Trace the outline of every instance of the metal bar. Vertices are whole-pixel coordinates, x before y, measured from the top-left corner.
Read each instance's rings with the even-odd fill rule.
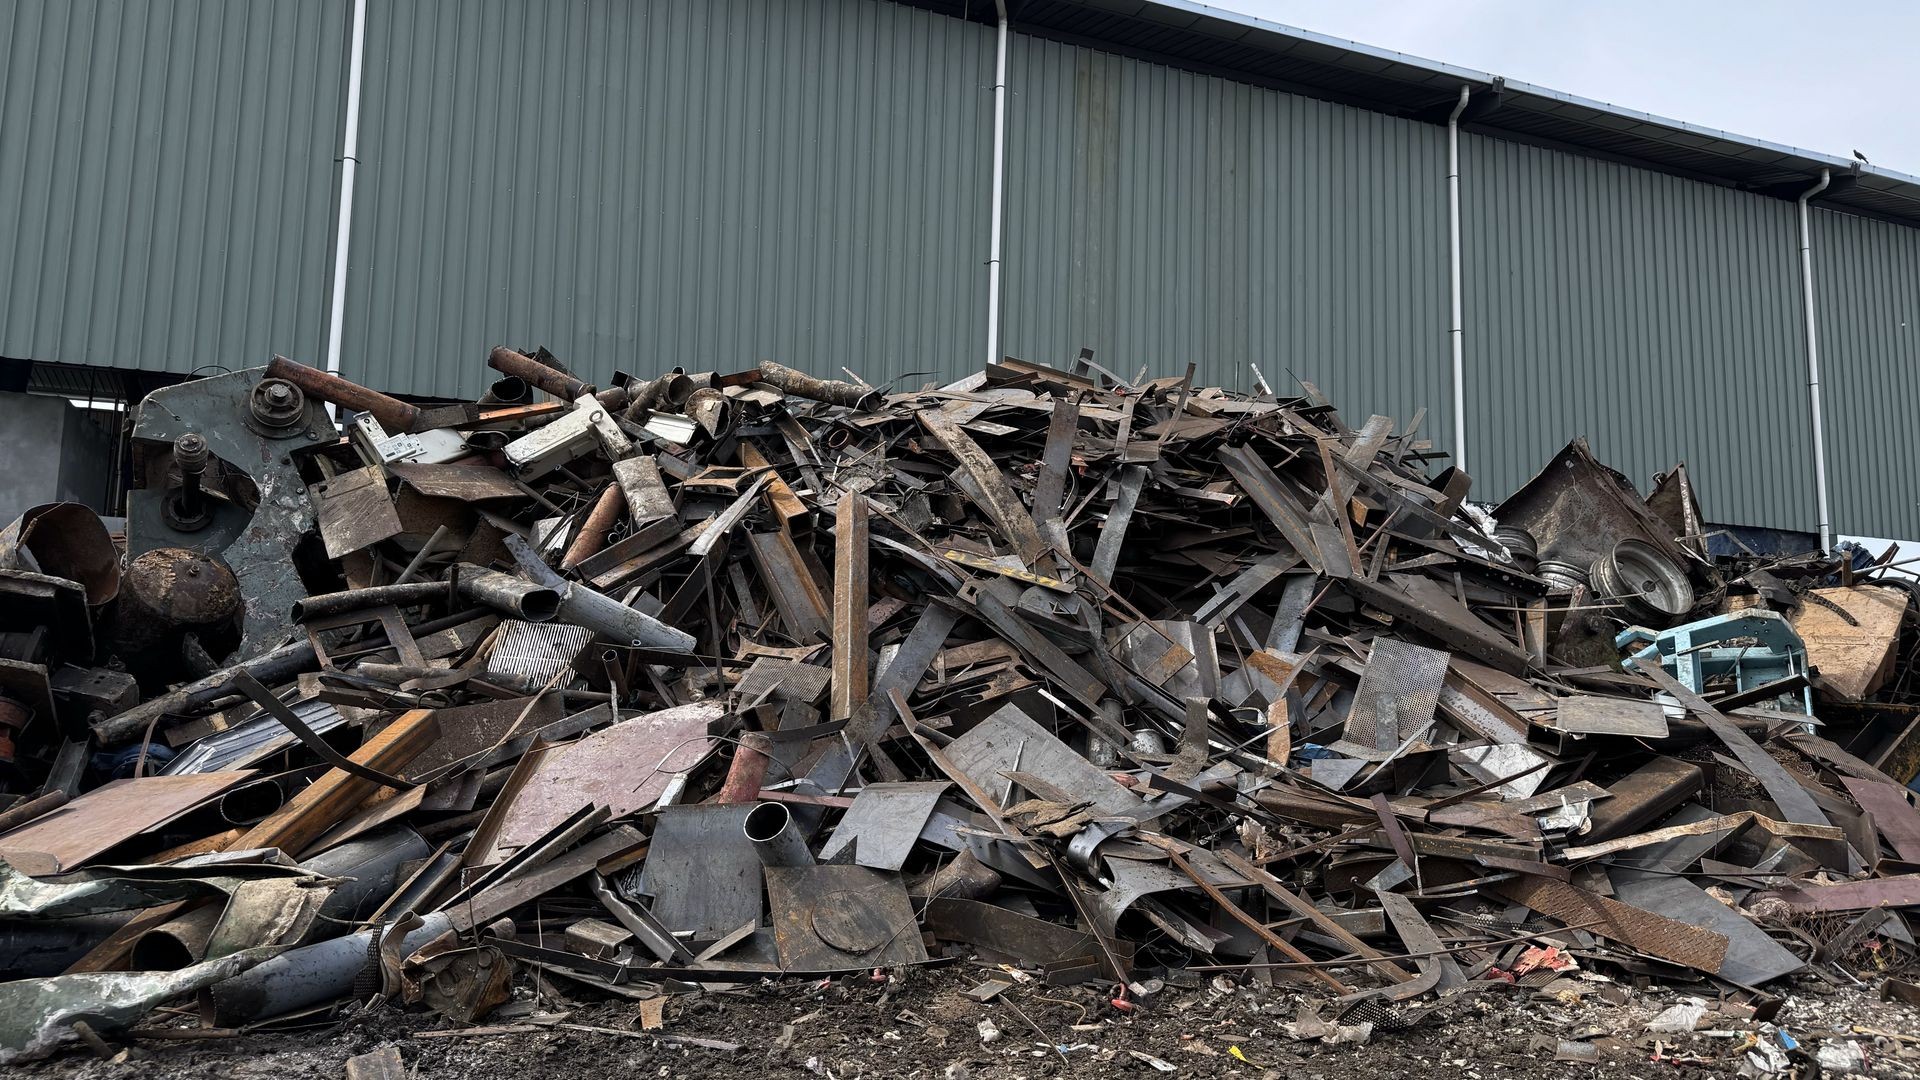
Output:
[[[869,697],[868,567],[870,554],[868,505],[864,496],[850,491],[842,496],[836,508],[832,679],[829,720],[850,719],[856,706]]]

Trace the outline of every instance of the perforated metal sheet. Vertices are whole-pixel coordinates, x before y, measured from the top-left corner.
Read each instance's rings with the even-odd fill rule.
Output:
[[[1374,643],[1366,672],[1362,677],[1345,724],[1345,738],[1360,745],[1389,751],[1432,721],[1450,659],[1449,653],[1382,637]],[[1384,729],[1379,721],[1383,711],[1390,711],[1395,723]],[[1383,710],[1382,700],[1393,702]]]

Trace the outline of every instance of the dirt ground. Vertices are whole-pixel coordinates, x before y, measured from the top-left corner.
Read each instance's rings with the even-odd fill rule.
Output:
[[[1623,1005],[1601,998],[1602,981],[1564,980],[1547,990],[1483,983],[1450,999],[1408,1030],[1374,1030],[1362,1043],[1303,1038],[1302,1015],[1328,999],[1308,989],[1214,984],[1167,988],[1128,1013],[1113,1008],[1099,988],[1018,984],[984,1005],[965,994],[993,969],[966,965],[874,978],[760,984],[671,998],[658,1029],[642,1033],[640,1004],[567,998],[551,983],[537,989],[523,977],[515,1001],[486,1024],[543,1027],[506,1034],[434,1036],[463,1026],[426,1012],[375,1005],[315,1029],[196,1040],[139,1040],[114,1060],[101,1060],[77,1043],[50,1060],[21,1067],[13,1075],[83,1080],[158,1078],[344,1077],[346,1059],[392,1044],[414,1076],[554,1078],[703,1077],[936,1078],[940,1080],[1173,1075],[1307,1078],[1438,1077],[1461,1080],[1525,1077],[1737,1075],[1756,1036],[1777,1046],[1770,1027],[1710,1009],[1693,1034],[1647,1033],[1648,1018],[1688,998],[1676,989],[1630,990]],[[1875,1076],[1920,1077],[1920,1010],[1878,999],[1873,987],[1838,989],[1804,978],[1789,988],[1775,1022],[1808,1052],[1852,1042]],[[1594,1061],[1555,1060],[1564,1040],[1591,1045]],[[740,1044],[734,1051],[667,1041],[678,1035]]]

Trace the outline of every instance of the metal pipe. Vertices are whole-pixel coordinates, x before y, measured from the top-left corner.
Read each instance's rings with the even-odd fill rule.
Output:
[[[234,787],[221,796],[217,802],[217,808],[222,819],[231,825],[242,826],[257,824],[279,809],[285,803],[285,792],[277,780],[269,778],[254,781]]]
[[[456,568],[455,588],[461,597],[528,621],[548,622],[559,612],[560,596],[556,589],[465,563]],[[293,604],[290,617],[295,623],[388,605],[404,607],[433,602],[449,595],[446,582],[414,582],[364,588],[308,597]]]
[[[997,364],[1001,361],[999,337],[1004,189],[1006,72],[1009,24],[1005,0],[996,0],[997,17],[995,75],[993,89],[993,134],[989,257],[988,266],[987,365]]]
[[[1821,168],[1819,182],[1798,197],[1800,248],[1804,309],[1804,322],[1812,425],[1818,519],[1821,551],[1832,550],[1832,530],[1828,486],[1827,456],[1825,450],[1813,271],[1811,253],[1810,200],[1828,188],[1831,181],[1831,169]]]
[[[346,111],[341,162],[341,184],[337,215],[334,268],[332,282],[325,371],[338,374],[340,366],[356,175],[366,22],[366,0],[355,0],[352,16],[348,78],[346,92]]]
[[[698,642],[693,636],[579,583],[566,581],[545,564],[522,537],[508,535],[503,542],[523,572],[558,596],[558,614],[564,622],[587,629],[603,642],[620,646],[692,653]]]
[[[756,732],[749,732],[741,735],[722,786],[711,801],[717,804],[743,804],[757,801],[763,784],[770,759],[765,752],[767,741],[764,735]]]
[[[582,380],[541,363],[523,353],[501,346],[490,350],[488,366],[503,374],[520,378],[551,396],[571,402],[576,400],[586,392],[587,386]]]
[[[523,379],[517,376],[508,375],[494,381],[487,392],[478,401],[482,404],[532,404],[532,386]]]
[[[352,992],[357,977],[367,968],[376,931],[367,930],[289,950],[239,975],[216,984],[212,991],[216,1023],[226,1027],[279,1015],[340,998]],[[452,929],[452,915],[446,911],[425,915],[423,925],[406,935],[400,949],[404,956]]]
[[[878,389],[846,381],[819,379],[801,371],[768,360],[759,364],[760,380],[788,394],[862,411],[870,411],[880,403],[882,396]]]
[[[743,823],[743,830],[763,865],[777,867],[802,867],[815,865],[815,861],[807,845],[805,836],[786,804],[779,802],[763,802],[749,812]]]
[[[324,371],[281,356],[275,356],[267,363],[267,378],[278,378],[294,385],[309,397],[372,415],[390,434],[409,433],[418,430],[422,413],[418,407],[345,379],[329,371]]]
[[[580,530],[562,557],[560,565],[563,570],[573,570],[586,559],[602,550],[606,545],[607,536],[619,519],[619,513],[626,503],[619,484],[609,481],[581,526]]]
[[[1464,333],[1461,221],[1459,187],[1459,118],[1468,105],[1471,90],[1462,84],[1457,102],[1448,119],[1448,182],[1451,312],[1450,342],[1451,348],[1455,464],[1464,472],[1469,471],[1466,433],[1463,341]]]
[[[388,898],[400,880],[401,868],[407,863],[426,859],[432,852],[432,846],[410,827],[397,826],[351,840],[301,862],[302,867],[335,881],[335,886],[322,906],[308,940],[332,936],[344,927],[369,915],[375,907]]]

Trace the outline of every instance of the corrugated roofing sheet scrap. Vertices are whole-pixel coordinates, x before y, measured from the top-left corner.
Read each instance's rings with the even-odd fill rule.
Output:
[[[1204,975],[1305,996],[1295,1036],[1351,1041],[1434,1021],[1458,995],[1559,979],[1711,980],[1754,1013],[1772,1000],[1756,984],[1910,961],[1920,814],[1911,806],[1920,648],[1911,593],[1873,555],[1708,558],[1696,508],[1666,488],[1650,503],[1576,441],[1521,491],[1493,507],[1414,430],[1377,415],[1352,424],[1315,390],[1251,397],[1170,377],[1127,383],[1083,357],[1069,370],[1010,359],[948,386],[878,387],[765,365],[584,384],[545,352],[498,349],[488,361],[506,376],[479,403],[409,404],[280,362],[176,398],[199,430],[135,426],[143,489],[126,532],[169,551],[116,598],[96,531],[77,527],[72,552],[22,525],[0,558],[0,727],[8,768],[0,818],[0,1012],[0,1061],[120,1039],[157,1003],[207,987],[223,1025],[317,1012],[373,991],[464,1023],[545,1021],[509,996],[504,968],[619,998],[698,993],[703,985],[983,961],[1118,1011]],[[1711,653],[1649,647],[1737,624],[1766,626],[1764,642],[1713,637]],[[350,915],[310,919],[330,883],[361,866]],[[698,1038],[681,1046],[719,1055],[739,1044]],[[117,997],[100,978],[133,970]]]

